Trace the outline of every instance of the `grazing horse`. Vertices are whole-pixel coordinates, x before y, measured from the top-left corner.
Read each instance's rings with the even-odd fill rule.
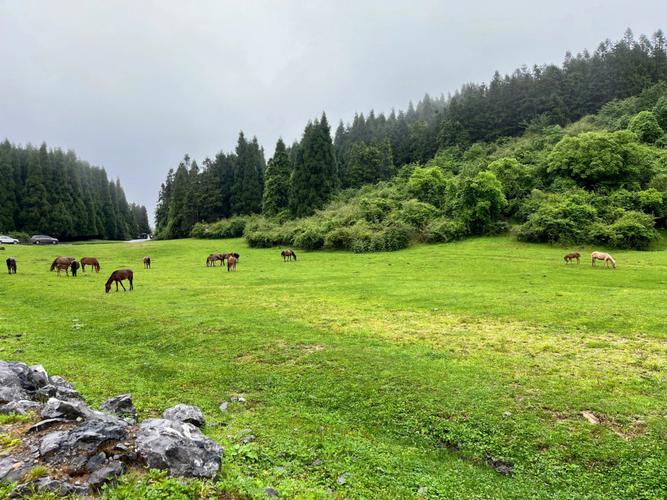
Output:
[[[602,260],[605,264],[605,268],[609,267],[610,264],[612,268],[616,268],[616,262],[610,254],[602,252],[596,252],[591,253],[592,262],[592,266],[595,267],[597,260]]]
[[[236,264],[238,259],[233,254],[229,254],[227,258],[227,266],[228,272],[232,270],[236,271]]]
[[[133,289],[133,271],[129,269],[123,269],[119,270],[113,271],[111,275],[107,281],[105,285],[105,293],[108,293],[110,291],[112,283],[115,282],[116,284],[116,292],[118,292],[118,285],[119,283],[125,292],[126,290],[122,282],[122,281],[128,279],[130,287],[129,288],[131,292]]]
[[[286,249],[288,250],[283,250],[281,253],[282,258],[283,256],[284,261],[289,260],[287,261],[292,260],[292,257],[296,262],[297,258],[295,252],[290,249]]]
[[[565,263],[568,264],[576,260],[578,265],[580,262],[580,258],[581,256],[579,252],[573,252],[564,256]]]
[[[98,274],[101,268],[98,259],[94,258],[86,257],[82,257],[84,258],[81,258],[79,262],[80,262],[82,271],[85,272],[85,267],[86,265],[90,265]]]
[[[70,269],[72,273],[72,276],[75,277],[77,276],[77,272],[80,266],[80,264],[78,261],[74,260],[73,260],[70,265]]]
[[[50,271],[57,269],[58,276],[62,270],[65,270],[67,276],[69,276],[68,272],[72,262],[76,260],[74,257],[66,257],[60,256],[55,259],[50,267]]]
[[[150,269],[151,267],[151,259],[149,256],[145,256],[143,259],[144,268],[146,269]]]
[[[215,262],[217,261],[221,261],[221,267],[224,263],[224,261],[226,257],[226,254],[216,253],[212,254],[211,254],[207,257],[206,264],[207,267],[211,267],[211,266],[215,267]]]
[[[16,274],[17,270],[17,266],[16,259],[12,257],[10,257],[6,259],[6,263],[9,275],[10,274]]]

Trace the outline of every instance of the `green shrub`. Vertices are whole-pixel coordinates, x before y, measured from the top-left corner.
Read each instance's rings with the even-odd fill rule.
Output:
[[[428,203],[436,207],[441,207],[444,205],[448,187],[448,182],[446,176],[439,167],[431,167],[427,168],[421,167],[415,168],[407,183],[407,191],[411,197],[423,202]]]
[[[437,243],[454,241],[462,238],[465,234],[465,225],[463,222],[446,218],[438,218],[431,221],[426,228],[424,234],[425,241],[431,243]]]
[[[610,243],[614,246],[620,248],[647,249],[650,243],[658,239],[659,235],[654,226],[654,221],[652,217],[644,213],[636,211],[629,211],[624,214],[610,226]]]
[[[323,232],[318,227],[310,226],[295,234],[293,242],[294,246],[308,250],[317,250],[323,248],[325,241],[325,237]]]
[[[393,251],[399,250],[409,246],[412,239],[414,230],[409,225],[401,223],[392,223],[384,228],[381,233],[379,233],[382,243],[382,248],[377,248],[374,250]]]
[[[403,223],[408,224],[417,229],[421,229],[427,225],[429,221],[437,215],[438,209],[431,204],[422,202],[415,199],[411,199],[402,203],[395,216],[397,220]]]
[[[196,223],[191,232],[191,236],[195,238],[237,238],[243,236],[246,225],[249,219],[248,217],[238,216],[211,223]]]
[[[655,143],[657,139],[663,135],[663,131],[653,113],[649,111],[641,111],[630,120],[628,127],[629,130],[636,134],[640,141],[646,143]]]

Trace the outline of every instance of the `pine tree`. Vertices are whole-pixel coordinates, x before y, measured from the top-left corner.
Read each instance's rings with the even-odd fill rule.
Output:
[[[266,172],[263,200],[263,213],[270,216],[275,215],[288,208],[291,168],[289,157],[283,139],[278,139],[273,157],[269,162]]]
[[[236,163],[234,171],[234,180],[231,193],[231,211],[232,215],[245,215],[261,212],[262,196],[262,165],[263,159],[256,138],[249,144],[242,131],[239,135],[238,143],[236,149]]]
[[[308,124],[304,132],[303,138],[297,150],[290,191],[289,206],[291,214],[295,217],[303,217],[311,214],[317,209],[323,207],[340,185],[336,161],[328,123],[324,113],[321,120]]]

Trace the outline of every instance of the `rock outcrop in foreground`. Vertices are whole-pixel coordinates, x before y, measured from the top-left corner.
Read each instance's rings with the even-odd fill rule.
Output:
[[[20,422],[8,425],[0,431],[17,439],[8,454],[0,455],[0,480],[20,483],[14,494],[20,496],[32,491],[50,491],[60,495],[89,495],[126,472],[129,467],[147,467],[166,470],[173,476],[213,478],[219,470],[224,450],[200,431],[205,422],[200,408],[180,404],[165,411],[160,419],[149,419],[136,424],[136,410],[128,393],[110,399],[101,405],[101,411],[90,408],[76,390],[62,377],[48,375],[41,365],[29,366],[23,363],[0,361],[0,414],[25,414],[32,412],[42,417],[39,422],[31,424]],[[26,483],[29,471],[41,464],[50,474]]]

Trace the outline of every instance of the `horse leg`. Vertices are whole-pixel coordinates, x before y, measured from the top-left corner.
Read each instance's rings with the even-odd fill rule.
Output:
[[[120,283],[120,284],[124,291],[127,291],[122,282],[122,280],[118,280],[117,284],[118,283]]]
[[[128,278],[130,285],[130,291],[134,290],[133,289],[133,278],[129,277],[131,278]]]

